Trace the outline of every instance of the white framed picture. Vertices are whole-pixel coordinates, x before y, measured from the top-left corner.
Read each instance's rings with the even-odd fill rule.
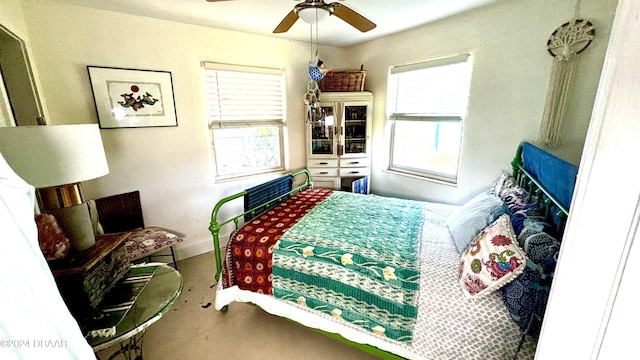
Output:
[[[177,126],[177,122],[171,73],[167,71],[146,70],[92,66],[87,66],[95,103],[100,129],[146,127],[160,127]]]

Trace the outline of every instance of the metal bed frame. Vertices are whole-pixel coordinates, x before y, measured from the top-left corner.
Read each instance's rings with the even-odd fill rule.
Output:
[[[213,238],[216,263],[216,268],[215,281],[219,281],[222,269],[222,260],[220,249],[220,242],[219,238],[220,232],[223,226],[232,222],[235,224],[235,230],[239,229],[240,220],[246,218],[246,216],[253,217],[258,214],[260,210],[266,209],[276,205],[290,196],[308,188],[312,188],[311,173],[306,169],[302,169],[284,176],[294,178],[299,175],[306,175],[306,181],[301,185],[295,187],[291,187],[285,192],[280,191],[274,195],[274,197],[241,213],[230,218],[219,222],[217,219],[220,210],[223,205],[234,200],[248,195],[249,191],[245,190],[221,199],[213,208],[209,230],[212,234]]]
[[[522,156],[522,144],[519,144],[516,155],[511,163],[513,170],[513,176],[519,185],[529,193],[529,202],[545,210],[545,217],[549,219],[556,227],[557,234],[562,234],[569,214],[569,209],[566,207],[548,190],[525,168]]]
[[[231,195],[220,200],[213,208],[209,229],[213,237],[216,266],[215,281],[219,282],[222,269],[222,257],[220,249],[220,231],[223,226],[233,222],[237,231],[241,220],[248,216],[253,217],[265,209],[276,205],[290,196],[313,186],[310,173],[307,169],[302,169],[286,175],[294,178],[299,175],[306,175],[306,181],[301,185],[293,187],[289,190],[278,194],[272,198],[239,214],[222,221],[218,221],[219,210],[223,205],[248,194],[247,190]],[[513,169],[513,175],[519,185],[530,193],[529,200],[535,204],[545,209],[545,215],[553,221],[560,234],[563,230],[569,213],[568,209],[559,202],[556,197],[543,186],[530,172],[525,169],[522,157],[522,145],[521,143],[511,164]],[[404,358],[372,346],[354,342],[334,333],[312,328],[312,330],[356,348],[387,360],[400,360]],[[516,358],[527,334],[524,333],[514,359]],[[228,308],[225,306],[221,311],[225,312]]]
[[[284,176],[290,176],[294,178],[300,175],[306,175],[306,180],[301,185],[293,186],[290,190],[280,194],[269,200],[261,204],[229,218],[221,221],[217,219],[222,206],[236,199],[244,197],[248,194],[247,190],[228,196],[220,200],[213,208],[209,229],[212,234],[214,245],[214,250],[216,261],[216,270],[215,279],[217,283],[220,279],[223,259],[220,249],[220,240],[219,238],[222,227],[230,223],[234,224],[236,230],[240,227],[240,219],[244,219],[246,215],[254,216],[258,214],[258,211],[276,205],[290,196],[295,194],[305,189],[313,187],[310,171],[306,169],[302,169]],[[376,347],[351,341],[337,334],[317,329],[310,329],[324,335],[358,349],[387,360],[403,360],[404,358],[384,351]],[[225,312],[229,309],[226,305],[221,311]],[[292,320],[288,320],[303,326],[305,326]]]

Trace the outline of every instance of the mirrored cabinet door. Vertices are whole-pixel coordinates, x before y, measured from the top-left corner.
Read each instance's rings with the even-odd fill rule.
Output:
[[[346,105],[344,113],[344,152],[347,154],[363,154],[367,153],[367,105]]]
[[[311,122],[311,154],[316,155],[335,155],[335,149],[334,138],[336,125],[335,122],[334,109],[330,106],[323,106],[321,109],[321,116]]]

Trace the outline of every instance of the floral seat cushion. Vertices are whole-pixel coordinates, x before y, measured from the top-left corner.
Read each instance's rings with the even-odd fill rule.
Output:
[[[130,261],[134,261],[154,254],[160,250],[167,248],[184,240],[181,237],[173,233],[158,227],[148,227],[146,228],[132,231],[131,234],[125,243]]]

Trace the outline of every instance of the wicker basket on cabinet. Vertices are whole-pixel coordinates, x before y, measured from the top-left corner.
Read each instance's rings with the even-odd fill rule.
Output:
[[[363,70],[346,70],[344,71],[333,71],[332,74],[327,74],[319,83],[319,87],[321,91],[334,92],[356,92],[363,91],[364,87],[366,72]]]

